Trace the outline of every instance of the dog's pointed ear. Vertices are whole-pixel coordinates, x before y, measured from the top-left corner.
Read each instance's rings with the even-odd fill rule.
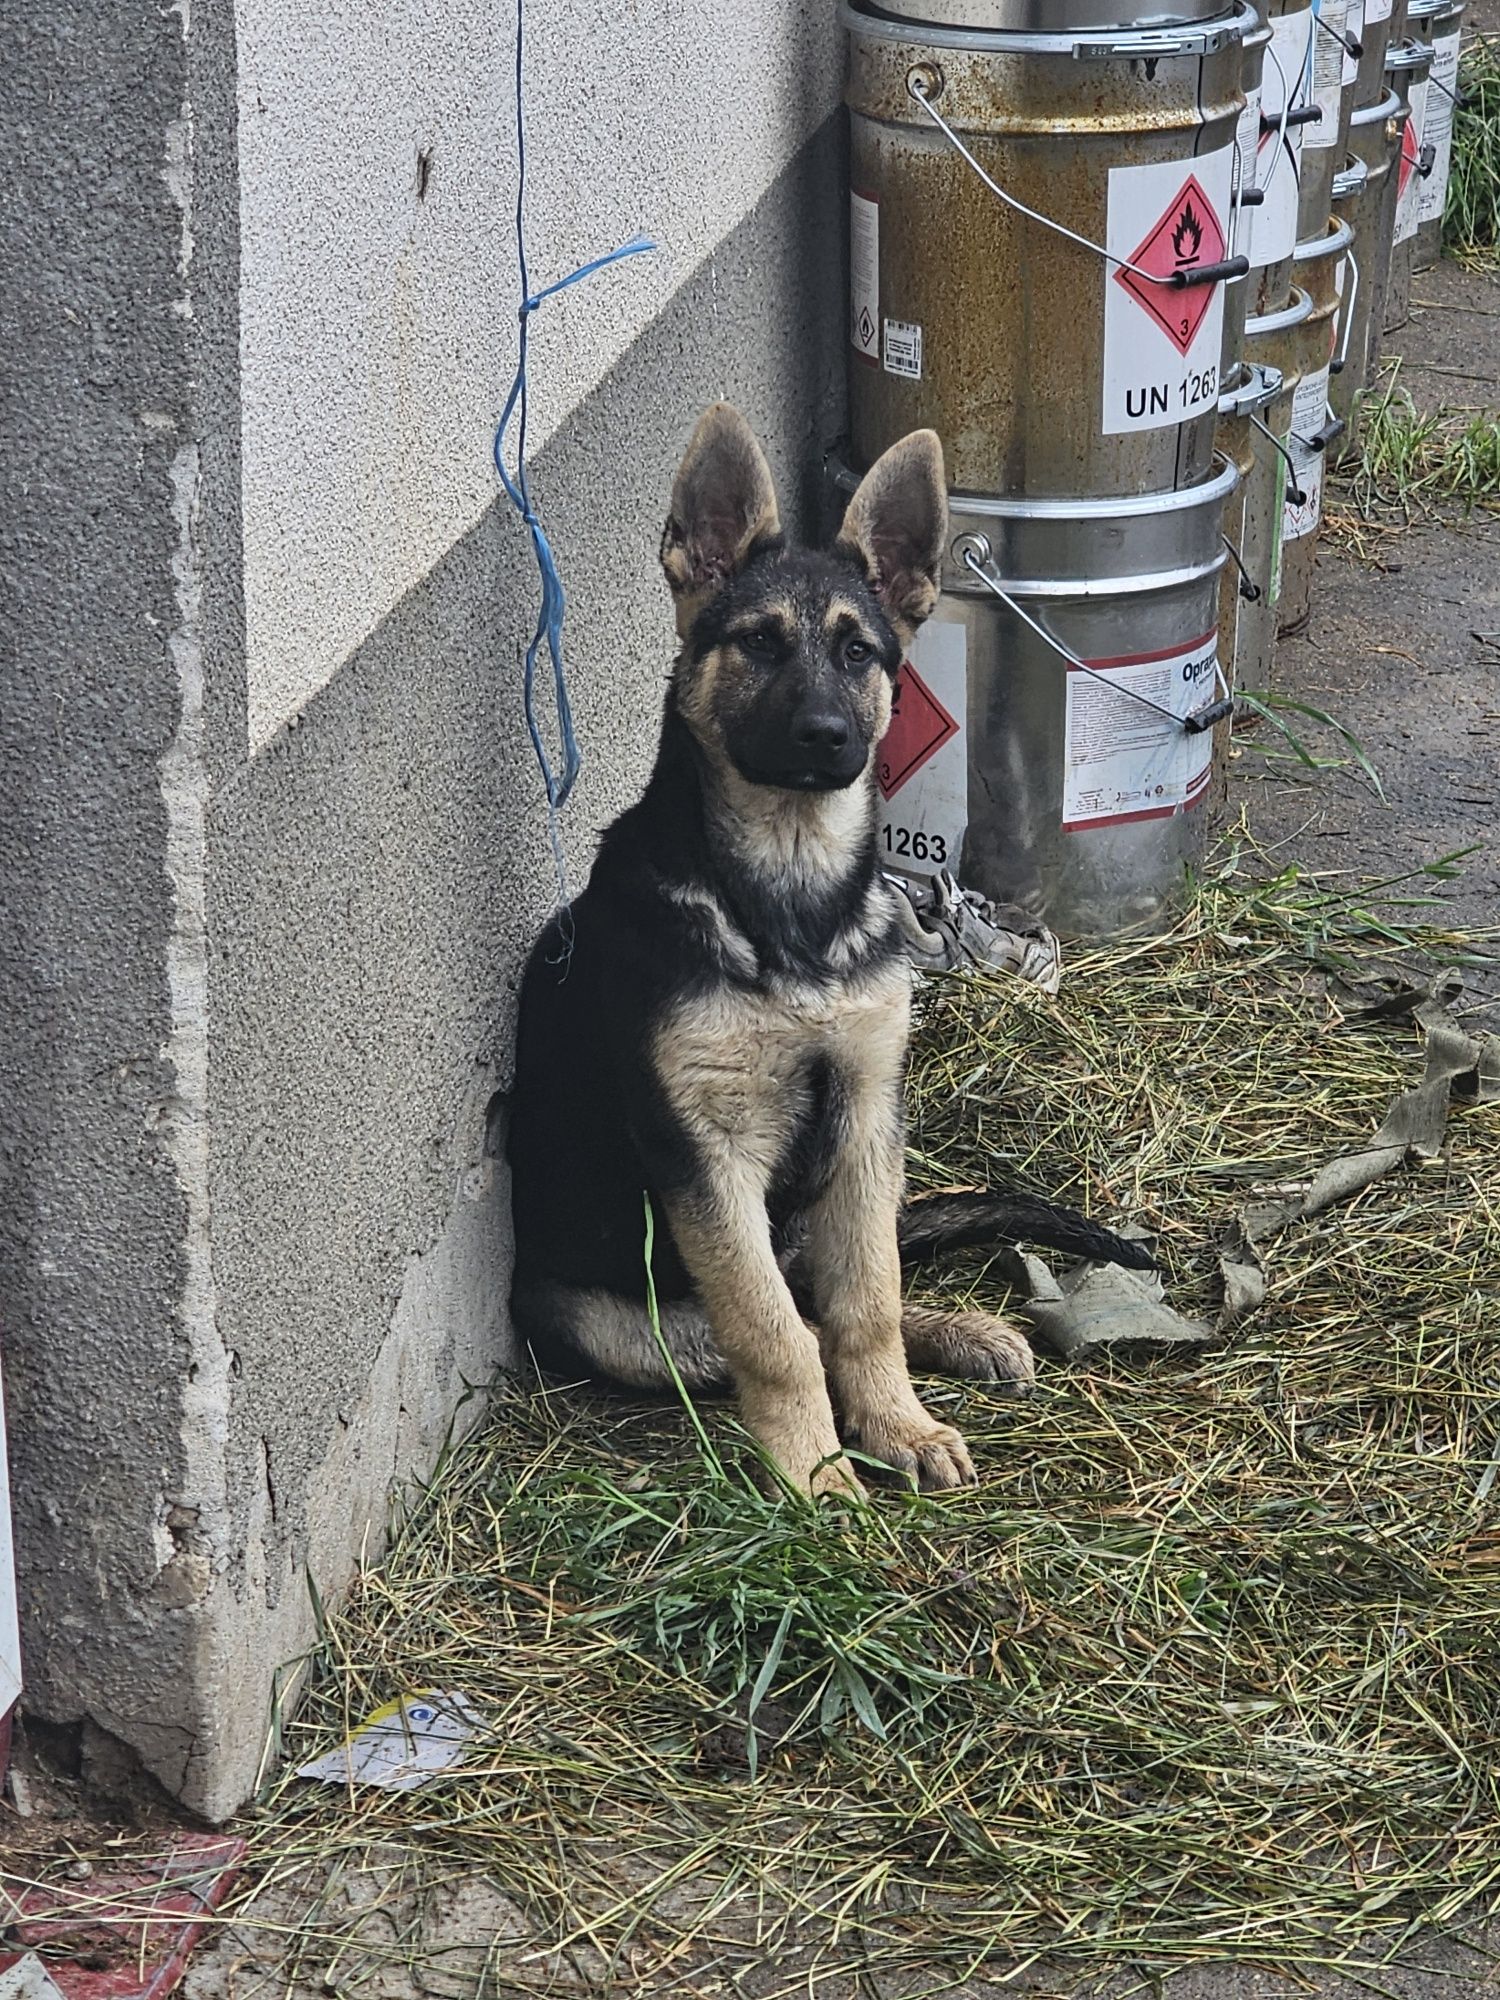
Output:
[[[742,414],[725,402],[709,408],[699,420],[674,482],[669,513],[659,555],[675,600],[678,635],[685,636],[703,602],[743,561],[758,538],[779,533],[779,516],[772,479],[764,454]]]
[[[936,606],[948,525],[946,485],[941,443],[931,429],[912,432],[884,452],[860,484],[848,506],[837,542],[856,551],[863,559],[876,592],[904,644]]]

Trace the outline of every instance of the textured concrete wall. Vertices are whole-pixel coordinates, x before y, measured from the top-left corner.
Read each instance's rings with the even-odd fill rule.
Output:
[[[494,484],[482,437],[507,383],[515,333],[513,7],[486,0],[310,9],[300,0],[237,0],[241,118],[243,422],[251,742],[265,742],[490,504]],[[553,0],[529,8],[526,65],[531,276],[536,287],[642,231],[658,241],[659,252],[551,301],[536,323],[531,438],[538,449],[729,231],[744,219],[835,104],[842,52],[830,10],[785,0],[618,0],[603,6]]]
[[[506,1076],[514,988],[525,943],[556,895],[538,780],[520,718],[517,668],[537,589],[524,531],[494,496],[487,445],[514,353],[506,39],[492,12],[368,5],[302,12],[264,0],[195,0],[192,14],[37,3],[5,28],[5,197],[24,211],[0,285],[8,480],[0,543],[12,639],[0,812],[19,881],[0,957],[0,998],[19,1030],[7,1052],[9,1190],[0,1231],[31,1707],[118,1736],[194,1807],[223,1814],[253,1781],[276,1662],[291,1662],[312,1636],[305,1572],[334,1595],[378,1538],[390,1486],[429,1465],[464,1391],[506,1358],[507,1191],[486,1150],[486,1107]],[[843,370],[837,36],[831,16],[778,0],[597,10],[569,0],[535,42],[534,283],[643,226],[664,237],[663,255],[594,281],[537,319],[534,488],[568,582],[571,679],[586,765],[564,832],[580,880],[596,833],[644,776],[673,639],[654,555],[672,467],[700,406],[728,394],[761,425],[795,519],[838,421]]]
[[[176,923],[161,772],[180,726],[179,630],[184,468],[192,456],[192,327],[182,308],[182,209],[167,172],[181,169],[188,62],[181,22],[154,9],[99,9],[84,0],[9,10],[0,69],[0,240],[0,623],[6,636],[0,758],[0,917],[6,1096],[0,1264],[25,1663],[34,1688],[71,1690],[63,1705],[119,1729],[134,1698],[99,1657],[96,1635],[107,1629],[135,1672],[180,1685],[193,1675],[193,1633],[172,1607],[166,1496],[183,1487],[190,1450],[180,1407],[189,1357],[179,1312],[186,1276],[189,1205],[172,1152],[179,1105],[167,956]],[[141,1745],[153,1758],[174,1752],[159,1713],[142,1717]]]

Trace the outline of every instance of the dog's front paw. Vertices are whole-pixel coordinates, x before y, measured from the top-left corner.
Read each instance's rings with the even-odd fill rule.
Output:
[[[923,1491],[951,1489],[976,1483],[977,1477],[965,1441],[956,1429],[934,1421],[918,1403],[913,1413],[898,1410],[866,1416],[851,1432],[849,1442],[868,1456],[913,1481]]]
[[[863,1497],[863,1488],[838,1439],[830,1411],[824,1421],[810,1421],[804,1413],[794,1408],[775,1414],[760,1410],[750,1427],[762,1449],[792,1489],[803,1496],[837,1496],[857,1501]]]

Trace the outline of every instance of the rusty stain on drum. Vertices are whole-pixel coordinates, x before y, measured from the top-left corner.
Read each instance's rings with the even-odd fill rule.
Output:
[[[944,437],[951,483],[971,491],[1051,493],[1171,490],[1206,477],[1212,465],[1214,412],[1181,427],[1104,436],[1101,429],[1104,261],[1001,204],[906,94],[908,73],[928,59],[943,70],[939,108],[987,172],[1016,199],[1098,244],[1104,239],[1109,167],[1190,157],[1232,143],[1240,103],[1238,43],[1210,57],[1161,62],[1153,83],[1140,63],[1080,61],[1064,54],[990,56],[924,48],[919,33],[895,43],[860,39],[856,30],[847,98],[852,114],[851,186],[880,202],[880,315],[923,325],[923,380],[915,383],[855,358],[851,366],[851,418],[855,451],[866,463],[908,429],[929,423]]]

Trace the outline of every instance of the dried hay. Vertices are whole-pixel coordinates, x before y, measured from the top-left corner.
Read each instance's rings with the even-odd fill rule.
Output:
[[[250,1826],[263,1884],[240,1918],[295,1906],[277,1942],[278,1979],[343,1992],[543,1992],[938,1993],[1044,1961],[1055,1980],[1131,1960],[1164,1970],[1207,1959],[1374,1968],[1419,1927],[1454,1928],[1492,1901],[1500,1878],[1500,1445],[1500,1152],[1494,1108],[1453,1112],[1444,1162],[1393,1176],[1275,1245],[1266,1307],[1229,1345],[1195,1361],[1042,1368],[1036,1396],[1018,1403],[977,1385],[930,1384],[930,1400],[964,1426],[985,1483],[965,1494],[821,1511],[763,1497],[728,1409],[705,1407],[701,1442],[680,1412],[513,1383],[408,1506],[389,1554],[325,1629],[309,1696],[287,1733],[293,1762],[323,1751],[373,1706],[418,1687],[462,1688],[494,1718],[482,1751],[463,1773],[405,1796],[276,1780]],[[1227,871],[1169,938],[1108,948],[1072,963],[1060,997],[959,976],[927,986],[911,1072],[912,1172],[917,1183],[1013,1182],[1158,1231],[1176,1304],[1211,1317],[1218,1301],[1217,1238],[1239,1204],[1304,1181],[1329,1154],[1361,1144],[1421,1061],[1412,1026],[1349,1020],[1328,978],[1422,946],[1452,963],[1486,943],[1441,935],[1424,898],[1363,900],[1294,874],[1254,887]],[[925,1295],[1003,1307],[1004,1276],[979,1261],[925,1279]],[[481,1935],[461,1939],[431,1913],[468,1889],[489,1895]]]

